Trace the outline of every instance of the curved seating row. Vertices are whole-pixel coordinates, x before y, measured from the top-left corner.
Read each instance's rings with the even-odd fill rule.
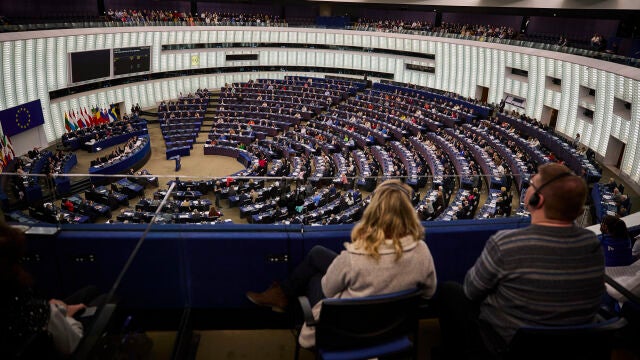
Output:
[[[541,144],[552,151],[556,156],[564,161],[567,166],[577,174],[582,174],[584,169],[587,174],[587,182],[598,182],[601,177],[601,172],[586,159],[577,153],[576,149],[559,137],[555,135],[521,119],[517,119],[500,113],[498,116],[500,120],[508,123],[525,135],[537,138]]]
[[[131,153],[120,157],[111,162],[95,166],[89,167],[89,175],[100,174],[116,174],[123,173],[132,168],[136,168],[138,164],[142,163],[150,156],[151,148],[148,134],[138,138],[138,144],[135,149]],[[94,183],[104,183],[104,178],[98,177],[91,177],[91,181]],[[130,135],[127,139],[131,137]]]
[[[410,140],[415,149],[419,152],[426,161],[432,176],[432,187],[435,188],[443,184],[444,166],[440,159],[436,156],[435,151],[435,146],[430,142],[424,142],[415,137],[411,137]]]
[[[505,145],[496,138],[492,135],[487,133],[486,129],[481,130],[476,128],[469,124],[464,124],[465,128],[478,136],[478,138],[487,143],[490,144],[491,148],[498,152],[500,157],[507,165],[516,183],[518,189],[522,189],[523,184],[528,183],[529,173],[531,172],[527,164],[513,153],[512,150]]]
[[[273,138],[286,146],[286,156],[294,151],[304,152],[315,164],[305,175],[314,179],[341,174],[344,170],[344,163],[339,156],[332,156],[338,151],[361,149],[369,149],[385,178],[398,175],[405,176],[412,185],[416,186],[418,179],[425,179],[422,164],[426,163],[436,176],[444,176],[444,165],[434,166],[429,155],[418,139],[414,141],[409,138],[409,148],[399,142],[388,142],[394,138],[399,140],[407,138],[409,128],[421,140],[424,129],[434,126],[449,139],[435,140],[439,146],[454,138],[458,148],[444,147],[457,174],[462,176],[461,187],[469,189],[474,186],[467,160],[462,162],[461,155],[464,149],[471,154],[489,180],[490,187],[500,187],[505,184],[505,180],[488,154],[468,137],[479,138],[492,145],[502,162],[506,163],[515,175],[519,190],[523,184],[519,174],[525,170],[521,161],[514,156],[512,152],[481,131],[470,126],[464,126],[464,134],[457,134],[454,130],[446,129],[442,132],[436,122],[428,118],[433,115],[453,114],[460,119],[475,119],[482,113],[486,112],[487,108],[470,102],[421,89],[412,89],[390,84],[383,84],[363,93],[359,93],[329,112],[319,116],[317,120],[310,118],[306,133],[289,131]],[[330,89],[331,85],[316,79],[303,78],[294,80],[288,79],[275,81],[264,79],[255,82],[237,83],[223,89],[229,101],[265,101],[262,99],[285,97],[295,106],[295,94],[302,89]],[[243,123],[229,123],[224,121],[227,109],[213,126],[211,137],[219,141],[229,141],[233,146],[240,142],[251,144],[256,140],[249,135],[259,133]],[[213,132],[221,129],[233,128],[240,125],[241,133],[226,134],[228,139],[219,138],[220,134]],[[393,110],[384,112],[371,108],[383,103]],[[235,111],[233,115],[236,122],[240,115],[246,121],[246,113]],[[357,87],[344,86],[345,93]],[[386,120],[391,119],[391,125],[381,121],[381,116]],[[432,121],[423,128],[420,121]],[[370,123],[371,128],[367,128],[363,123]],[[279,133],[276,129],[270,136]],[[371,147],[374,142],[381,145]],[[370,133],[375,132],[365,137],[363,133]],[[239,99],[234,96],[247,97]],[[449,124],[456,126],[456,122]]]

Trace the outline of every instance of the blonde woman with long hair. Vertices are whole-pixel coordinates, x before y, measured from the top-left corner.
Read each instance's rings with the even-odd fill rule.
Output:
[[[290,299],[300,295],[306,295],[314,306],[313,313],[317,317],[320,311],[321,300],[325,298],[351,298],[385,294],[423,286],[425,299],[433,296],[436,288],[436,275],[433,260],[427,245],[423,240],[425,232],[411,203],[411,188],[397,180],[387,180],[377,187],[370,203],[365,210],[361,221],[355,225],[351,233],[351,243],[345,243],[345,249],[339,254],[321,246],[315,246],[293,272],[289,278],[281,283],[275,283],[263,293],[248,292],[247,297],[256,304],[269,307],[277,311],[284,311],[287,307]],[[299,339],[302,347],[312,347],[315,343],[313,328],[304,326]]]

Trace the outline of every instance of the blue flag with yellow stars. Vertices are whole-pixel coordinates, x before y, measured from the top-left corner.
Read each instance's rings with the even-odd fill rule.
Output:
[[[44,124],[44,119],[40,99],[0,111],[0,122],[2,126],[2,132],[8,136],[12,136],[41,125]]]

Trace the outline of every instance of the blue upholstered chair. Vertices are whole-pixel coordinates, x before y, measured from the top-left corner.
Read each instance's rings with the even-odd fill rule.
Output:
[[[305,322],[310,326],[315,326],[316,345],[315,350],[317,358],[328,360],[368,359],[372,358],[404,356],[403,358],[413,358],[415,354],[414,347],[414,341],[418,326],[417,312],[422,298],[420,289],[411,289],[389,294],[361,298],[343,299],[324,299],[319,319],[315,321],[311,313],[311,308],[306,297],[299,297],[305,317]]]
[[[550,327],[546,326],[534,327],[523,327],[519,329],[510,344],[508,351],[500,356],[504,360],[516,360],[538,359],[551,360],[556,359],[607,360],[611,358],[613,339],[615,333],[627,325],[625,318],[615,317],[605,321],[584,325]]]

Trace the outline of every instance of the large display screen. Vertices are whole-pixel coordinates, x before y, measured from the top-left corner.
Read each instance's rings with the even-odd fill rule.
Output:
[[[229,54],[227,55],[226,56],[226,61],[230,61],[249,60],[258,60],[258,54]]]
[[[103,49],[98,50],[70,53],[71,73],[71,77],[72,83],[81,82],[103,78],[107,78],[111,76],[111,66],[110,49]]]
[[[113,75],[115,76],[135,73],[146,72],[150,70],[150,46],[144,47],[117,48],[113,49]]]

